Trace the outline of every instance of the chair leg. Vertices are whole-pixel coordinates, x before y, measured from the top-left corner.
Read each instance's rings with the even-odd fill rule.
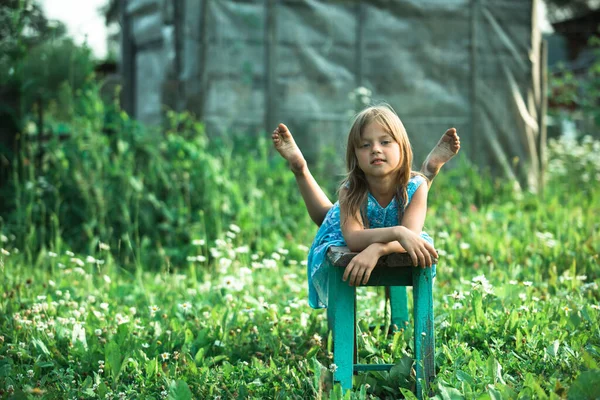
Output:
[[[406,327],[408,323],[408,314],[407,291],[405,286],[393,286],[389,287],[390,293],[391,322],[393,327],[395,325],[394,331]]]
[[[337,278],[335,269],[338,269],[328,264],[326,268],[329,268],[328,279],[328,293],[327,316],[327,322],[329,331],[333,332],[335,316],[335,300],[337,297],[336,291],[337,289],[338,283],[335,278]]]
[[[330,282],[335,282],[335,298],[331,297],[332,293],[328,294],[333,301],[329,301],[329,306],[333,308],[333,325],[334,363],[337,367],[334,373],[334,382],[339,382],[344,390],[352,388],[352,380],[354,365],[353,361],[354,353],[355,331],[355,304],[356,290],[346,282],[342,281],[344,269],[337,267],[331,267],[330,278]]]
[[[422,398],[422,391],[424,387],[428,392],[429,386],[435,376],[435,368],[434,361],[435,349],[434,326],[433,303],[433,284],[432,269],[416,267],[413,272],[414,317],[415,329],[414,336],[417,385],[417,395],[419,399]]]

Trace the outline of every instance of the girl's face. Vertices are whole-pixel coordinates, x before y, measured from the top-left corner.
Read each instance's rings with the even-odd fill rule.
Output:
[[[396,172],[399,166],[401,157],[399,144],[394,139],[379,123],[373,121],[366,125],[361,134],[361,140],[358,147],[354,148],[359,168],[364,172],[366,176],[379,177],[383,177]]]

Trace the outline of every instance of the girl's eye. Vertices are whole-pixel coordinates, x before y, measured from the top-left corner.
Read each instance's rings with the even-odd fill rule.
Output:
[[[369,143],[365,143],[361,145],[362,148],[366,148],[369,147]]]
[[[385,140],[380,143],[383,145],[387,145],[391,143],[391,141],[387,140]]]

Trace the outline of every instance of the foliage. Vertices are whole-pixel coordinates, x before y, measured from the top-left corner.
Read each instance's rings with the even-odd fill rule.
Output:
[[[544,0],[547,6],[549,19],[552,21],[560,21],[566,18],[574,17],[585,14],[593,10],[598,8],[598,3],[594,0]]]
[[[118,102],[107,107],[100,100],[97,87],[93,86],[82,96],[73,96],[65,85],[64,98],[78,111],[66,128],[56,115],[63,107],[51,106],[46,120],[52,131],[68,130],[71,134],[66,142],[55,138],[40,147],[38,141],[32,140],[25,150],[24,169],[8,190],[13,194],[15,212],[8,215],[5,223],[17,236],[19,245],[34,251],[45,246],[60,247],[64,240],[68,247],[78,251],[90,251],[101,241],[111,245],[127,264],[127,258],[140,256],[137,261],[148,267],[179,265],[185,262],[186,252],[195,238],[217,239],[228,224],[235,223],[244,229],[245,238],[254,249],[271,250],[280,245],[285,237],[307,226],[302,209],[287,206],[299,203],[293,178],[282,160],[269,157],[269,147],[265,139],[240,138],[226,142],[209,141],[202,124],[192,119],[189,114],[166,113],[168,120],[164,134],[145,130],[118,108]],[[102,128],[109,128],[110,135],[102,134]],[[41,157],[41,163],[32,162]]]
[[[184,114],[169,113],[170,124],[158,148],[150,143],[150,135],[120,113],[113,137],[93,134],[102,121],[101,112],[96,119],[77,121],[77,134],[61,145],[50,143],[46,170],[28,172],[43,177],[16,185],[23,220],[34,221],[44,203],[56,228],[47,242],[42,229],[31,229],[21,242],[13,229],[27,225],[14,224],[3,226],[0,273],[0,397],[42,394],[48,398],[345,398],[410,398],[414,385],[412,332],[408,329],[389,337],[378,327],[388,320],[380,290],[358,290],[359,362],[396,362],[394,371],[359,374],[355,379],[355,392],[344,394],[330,383],[333,369],[324,311],[310,311],[306,299],[305,257],[313,228],[297,195],[292,175],[281,162],[269,159],[265,142],[238,152],[240,142],[213,143],[200,125]],[[513,191],[511,182],[492,181],[463,161],[452,171],[443,170],[432,186],[427,229],[435,238],[441,261],[435,291],[437,377],[434,382],[435,398],[597,398],[600,351],[599,243],[597,217],[600,210],[600,165],[593,158],[599,143],[587,138],[581,142],[553,142],[549,149],[552,169],[543,198]],[[127,260],[120,261],[116,233],[130,235],[139,267],[132,271]],[[158,271],[147,268],[158,248],[177,252],[182,260]],[[75,248],[75,233],[82,225],[92,246]],[[204,210],[204,225],[195,215]],[[49,243],[37,252],[37,243]]]
[[[600,100],[600,38],[594,35],[589,41],[589,45],[593,52],[595,57],[595,61],[586,72],[578,75],[563,67],[559,68],[555,73],[550,76],[549,85],[549,90],[553,105],[549,110],[549,116],[560,119],[566,117],[572,120],[578,120],[585,119],[591,122],[590,127],[586,127],[582,134],[590,134],[600,139],[600,111],[598,107]]]

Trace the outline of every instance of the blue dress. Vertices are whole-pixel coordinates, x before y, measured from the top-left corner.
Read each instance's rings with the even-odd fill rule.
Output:
[[[309,304],[312,308],[327,308],[328,290],[328,272],[325,261],[328,249],[332,246],[346,246],[340,226],[340,211],[339,202],[336,202],[327,214],[317,233],[309,252],[307,264]],[[398,225],[398,205],[396,197],[385,207],[381,207],[373,195],[369,192],[367,206],[367,216],[370,228],[376,228],[389,227]],[[410,179],[407,187],[408,205],[419,186],[425,182],[424,177],[417,175]],[[433,245],[431,237],[423,231],[420,236]]]

